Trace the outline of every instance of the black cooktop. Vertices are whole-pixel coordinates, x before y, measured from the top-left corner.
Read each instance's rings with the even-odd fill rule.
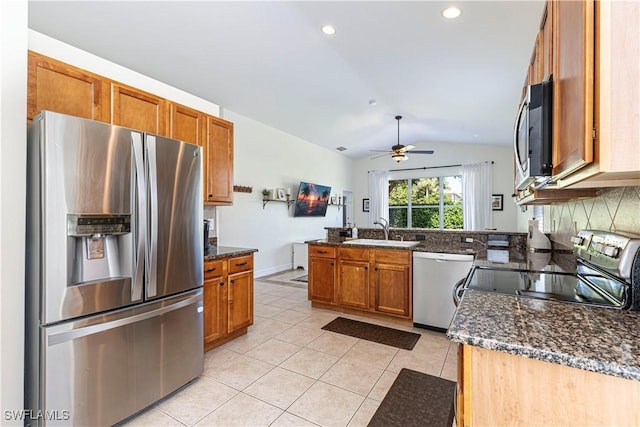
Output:
[[[611,277],[605,276],[585,266],[579,266],[577,274],[557,272],[534,271],[481,267],[474,268],[464,288],[490,292],[495,292],[526,297],[594,305],[613,308],[627,308],[629,297],[628,284]]]

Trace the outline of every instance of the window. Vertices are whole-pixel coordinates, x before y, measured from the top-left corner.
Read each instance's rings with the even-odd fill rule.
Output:
[[[463,229],[462,191],[461,186],[462,178],[460,174],[453,176],[429,177],[389,180],[389,218],[390,226],[400,228],[425,228],[448,229]]]

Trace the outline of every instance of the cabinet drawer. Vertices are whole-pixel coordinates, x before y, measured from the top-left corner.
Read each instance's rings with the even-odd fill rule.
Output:
[[[252,270],[253,268],[253,255],[244,256],[232,258],[229,259],[228,273],[232,274],[240,272]]]
[[[345,260],[355,260],[360,261],[369,262],[369,249],[363,248],[348,248],[342,247],[339,249],[340,259]]]
[[[411,252],[406,250],[380,250],[376,249],[374,253],[376,263],[381,263],[404,264],[409,265],[410,261],[410,256]]]
[[[204,279],[206,280],[211,278],[218,277],[223,275],[223,266],[224,260],[213,260],[211,261],[204,261]]]
[[[335,258],[336,254],[334,246],[314,245],[309,245],[309,256],[320,257],[331,258]]]

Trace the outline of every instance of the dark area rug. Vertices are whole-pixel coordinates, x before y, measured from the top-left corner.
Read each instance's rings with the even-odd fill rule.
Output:
[[[370,341],[387,345],[406,350],[412,350],[416,343],[420,339],[420,334],[413,333],[354,320],[339,317],[322,327],[322,329]]]
[[[368,427],[386,427],[397,426],[407,427],[416,426],[451,427],[454,419],[454,398],[456,383],[451,381],[419,372],[403,368],[394,382],[369,423]]]
[[[304,275],[297,278],[293,279],[292,280],[300,282],[304,282],[307,283],[308,281],[308,275]]]

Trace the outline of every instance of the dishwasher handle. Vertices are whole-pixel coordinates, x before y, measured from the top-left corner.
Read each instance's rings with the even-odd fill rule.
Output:
[[[461,298],[464,291],[464,286],[466,279],[467,278],[463,278],[454,284],[454,285],[452,289],[452,293],[454,305],[457,307],[459,304]]]

